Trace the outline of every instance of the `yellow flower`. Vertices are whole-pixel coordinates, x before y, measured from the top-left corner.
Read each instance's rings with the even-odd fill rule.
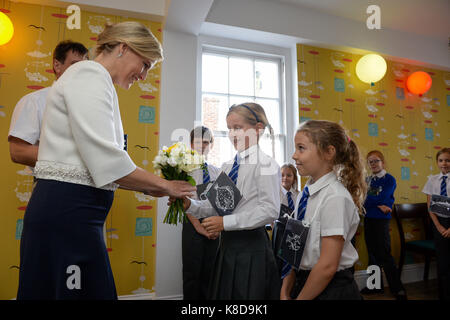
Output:
[[[174,148],[178,146],[178,143],[176,143],[174,144],[166,150],[168,151],[166,152],[170,153],[170,151]]]

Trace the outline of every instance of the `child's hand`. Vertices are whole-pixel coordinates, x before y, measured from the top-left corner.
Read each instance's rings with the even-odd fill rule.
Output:
[[[383,210],[381,211],[385,214],[389,214],[387,213],[392,212],[392,209],[390,207],[383,205],[381,205],[377,207],[381,210]]]
[[[208,239],[210,240],[214,240],[218,238],[220,234],[221,233],[208,233]]]
[[[210,235],[206,230],[201,224],[202,223],[197,223],[199,224],[195,224],[194,227],[197,233],[198,233],[209,239],[210,239]]]
[[[208,233],[212,234],[215,233],[219,233],[224,230],[223,223],[223,217],[219,216],[210,216],[212,217],[205,218],[202,223],[202,226],[206,229]]]
[[[189,209],[191,202],[187,197],[183,197],[185,198],[182,198],[183,204],[183,208],[185,212],[188,208]],[[168,206],[172,205],[175,201],[179,199],[180,198],[169,197],[167,204]]]
[[[289,296],[284,294],[284,292],[281,292],[280,296],[280,300],[292,300]]]
[[[441,233],[444,238],[450,238],[450,228],[447,229]]]
[[[436,226],[437,231],[438,231],[444,238],[447,231],[447,229],[440,224]]]

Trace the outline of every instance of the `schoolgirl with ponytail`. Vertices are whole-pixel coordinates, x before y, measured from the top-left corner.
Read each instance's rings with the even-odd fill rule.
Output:
[[[280,298],[284,300],[294,299],[303,300],[317,299],[322,300],[339,300],[362,299],[353,276],[352,268],[358,259],[358,254],[351,242],[360,221],[359,214],[363,212],[363,205],[367,188],[364,178],[364,166],[357,146],[354,141],[350,140],[341,126],[333,122],[317,120],[309,120],[300,125],[294,138],[295,146],[295,152],[292,157],[301,176],[310,176],[301,194],[298,198],[294,213],[296,218],[310,226],[299,270],[291,269],[283,280]]]

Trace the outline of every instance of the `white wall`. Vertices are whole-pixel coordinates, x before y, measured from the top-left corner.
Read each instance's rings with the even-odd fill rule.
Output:
[[[441,41],[437,39],[421,35],[382,28],[381,30],[369,30],[364,22],[355,21],[325,14],[312,9],[296,7],[288,4],[275,1],[249,0],[215,0],[205,22],[216,24],[266,32],[299,39],[298,42],[309,43],[319,46],[326,46],[334,49],[338,47],[374,51],[389,57],[396,57],[426,63],[433,67],[445,68],[450,70],[450,62],[448,48],[448,41]]]
[[[194,125],[196,102],[196,82],[197,36],[165,30],[163,36],[164,61],[162,65],[161,83],[160,126],[160,147],[172,145],[172,134],[183,128],[190,131]],[[157,298],[167,298],[180,297],[182,290],[181,247],[181,225],[175,226],[162,223],[167,210],[167,197],[158,199],[156,272],[156,282],[155,289]]]

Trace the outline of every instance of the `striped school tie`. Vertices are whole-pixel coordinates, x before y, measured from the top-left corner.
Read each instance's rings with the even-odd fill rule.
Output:
[[[443,196],[448,196],[447,193],[447,186],[446,182],[447,176],[443,176],[442,179],[440,190],[440,195]]]
[[[294,202],[291,196],[292,194],[289,190],[286,195],[287,195],[288,204],[288,208],[289,207],[291,211],[294,211],[295,207]]]
[[[239,158],[237,154],[236,155],[234,161],[233,166],[231,170],[228,175],[234,183],[235,185],[237,182],[238,173],[239,167]]]
[[[309,196],[310,196],[308,187],[305,186],[303,190],[302,196],[300,201],[299,206],[297,213],[297,220],[303,220],[306,211],[307,203]],[[292,268],[288,263],[284,262],[282,267],[281,274],[281,280],[285,278]]]
[[[208,167],[208,165],[205,161],[203,169],[203,184],[210,182],[210,177]]]
[[[310,196],[308,187],[305,186],[305,188],[303,190],[302,196],[300,201],[297,213],[297,220],[303,220],[306,211],[307,203],[309,196]]]

